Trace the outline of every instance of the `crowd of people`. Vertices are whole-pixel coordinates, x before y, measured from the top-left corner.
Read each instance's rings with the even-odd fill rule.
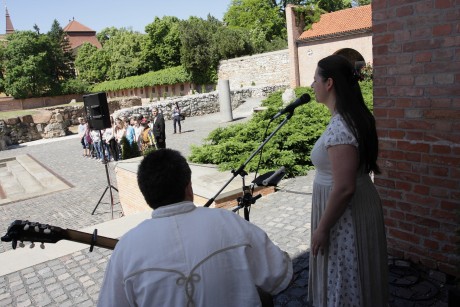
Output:
[[[96,130],[92,129],[86,119],[82,117],[78,118],[79,122],[78,131],[79,138],[83,148],[83,157],[95,159],[103,163],[122,159],[122,139],[125,137],[130,146],[136,146],[140,153],[144,153],[151,148],[158,149],[166,148],[166,142],[165,121],[163,116],[156,107],[152,107],[150,120],[141,115],[135,116],[129,118],[125,117],[114,119],[110,116],[111,127],[101,130]],[[179,133],[181,133],[181,126],[180,109],[176,102],[172,115],[174,127],[174,133],[176,133],[176,124],[179,128]]]
[[[293,274],[291,258],[270,240],[264,231],[228,210],[201,208],[194,206],[190,167],[178,151],[161,149],[148,154],[138,168],[138,185],[147,203],[153,210],[152,217],[126,233],[119,241],[109,261],[97,306],[262,306],[264,294],[275,295],[290,285]],[[347,59],[338,55],[332,55],[318,62],[312,86],[317,102],[325,105],[331,113],[330,122],[312,150],[311,159],[317,170],[313,184],[308,292],[308,302],[315,307],[366,306],[388,306],[388,269],[385,230],[381,202],[370,175],[380,173],[377,163],[378,141],[374,117],[365,104],[358,81],[359,75]],[[165,148],[165,136],[153,133],[158,148]],[[153,119],[152,130],[159,120]],[[134,124],[133,133],[135,139],[136,129]]]

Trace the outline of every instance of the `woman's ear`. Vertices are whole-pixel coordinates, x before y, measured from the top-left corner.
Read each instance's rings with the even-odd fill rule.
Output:
[[[326,86],[327,90],[331,90],[333,88],[333,84],[334,82],[332,78],[328,78],[326,81]]]

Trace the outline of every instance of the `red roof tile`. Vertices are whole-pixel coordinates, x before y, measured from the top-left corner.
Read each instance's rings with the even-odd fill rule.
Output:
[[[335,36],[345,35],[350,32],[371,31],[372,27],[372,14],[371,5],[366,5],[323,14],[318,22],[313,24],[311,29],[306,31],[301,34],[298,40],[315,40]]]
[[[93,30],[83,25],[77,21],[71,20],[67,26],[63,30],[67,35],[71,48],[73,49],[77,48],[84,43],[87,42],[100,49],[102,47],[96,36],[96,31]]]
[[[81,36],[83,35],[76,36],[72,36],[68,35],[67,37],[72,50],[78,47],[84,43],[87,42],[91,44],[99,49],[102,48],[102,47],[96,36]]]
[[[63,30],[68,33],[71,32],[94,32],[95,34],[95,31],[83,25],[77,21],[73,20],[72,19],[69,23]]]
[[[7,8],[5,8],[6,10],[6,34],[10,34],[14,32],[15,31],[13,25]]]

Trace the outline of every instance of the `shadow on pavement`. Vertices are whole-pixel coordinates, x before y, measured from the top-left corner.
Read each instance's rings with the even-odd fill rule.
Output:
[[[293,263],[293,280],[289,287],[274,297],[274,306],[304,307],[312,306],[307,303],[307,288],[309,269],[309,251],[301,253],[292,259]]]

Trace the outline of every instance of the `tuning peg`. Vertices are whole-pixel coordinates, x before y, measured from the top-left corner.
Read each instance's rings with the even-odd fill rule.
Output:
[[[39,226],[38,225],[34,227],[35,232],[39,232]]]
[[[44,231],[44,234],[50,234],[51,232],[52,231],[48,228],[47,227]]]
[[[24,230],[27,231],[29,228],[30,227],[29,224],[27,224],[24,226]]]
[[[35,247],[35,243],[33,241],[30,245],[30,247],[31,249]]]
[[[45,246],[43,242],[40,244],[40,248],[42,249],[45,249]]]

